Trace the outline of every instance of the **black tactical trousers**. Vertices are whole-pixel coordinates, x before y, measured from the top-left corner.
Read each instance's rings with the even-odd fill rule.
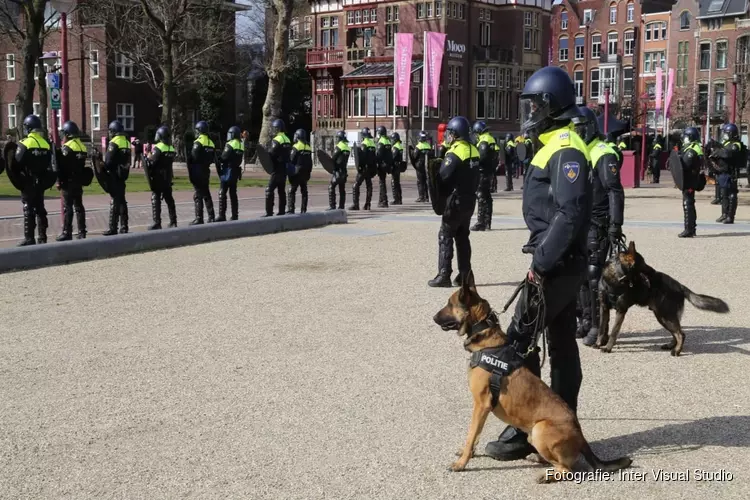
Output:
[[[204,203],[209,223],[216,221],[215,220],[215,215],[208,177],[207,177],[199,182],[193,183],[194,191],[193,199],[194,201],[195,215],[194,224],[201,224],[204,222],[203,213]]]
[[[685,230],[690,233],[695,233],[697,217],[695,205],[695,193],[693,189],[683,190],[683,201],[684,223]]]
[[[286,206],[286,195],[285,191],[286,177],[286,172],[277,169],[271,176],[265,191],[265,202],[266,216],[272,216],[274,207],[274,191],[278,192],[279,206],[277,215],[281,215],[285,214]]]
[[[127,234],[129,230],[128,224],[129,218],[126,196],[126,185],[123,180],[110,181],[109,188],[109,192],[111,199],[110,203],[109,222],[109,230],[103,234],[108,235],[114,235],[118,233],[118,222],[119,224],[119,234]]]
[[[82,186],[71,184],[62,187],[61,191],[63,199],[63,226],[62,231],[63,235],[69,236],[72,232],[73,214],[75,209],[76,220],[78,228],[78,238],[85,238],[87,233],[86,228],[86,220],[85,209],[82,202],[83,191]]]
[[[490,193],[496,193],[497,191],[497,175],[495,175],[494,172],[491,178],[491,182]]]
[[[387,174],[385,169],[379,166],[377,173],[379,180],[379,198],[378,207],[385,208],[389,207],[388,206],[387,181]]]
[[[151,200],[152,204],[152,216],[154,225],[150,227],[156,229],[161,227],[161,201],[163,199],[167,206],[170,223],[170,227],[177,227],[177,220],[176,209],[171,186],[164,189],[152,191],[152,196]]]
[[[398,167],[394,167],[391,175],[391,179],[393,199],[393,205],[402,205],[402,192],[400,178],[401,173]]]
[[[307,213],[308,197],[308,191],[307,180],[303,181],[293,177],[289,177],[289,181],[290,185],[287,198],[288,206],[287,213],[291,214],[295,213],[295,202],[297,189],[299,188],[301,192],[301,206],[300,213]]]
[[[238,220],[238,208],[237,185],[237,180],[230,181],[221,181],[218,195],[219,199],[219,214],[218,221],[226,221],[227,201],[227,195],[228,193],[231,206],[231,220]]]
[[[47,212],[44,203],[44,194],[41,189],[31,188],[21,192],[21,199],[23,207],[24,223],[24,244],[34,244],[34,233],[38,228],[38,243],[47,243],[47,232],[48,225]]]
[[[513,174],[516,167],[515,162],[506,162],[506,191],[510,191],[513,190]]]
[[[598,287],[600,278],[609,253],[610,245],[606,223],[598,224],[593,221],[589,228],[587,242],[588,256],[587,279],[583,281],[580,290],[580,301],[584,330],[587,334],[590,327],[598,330],[600,321]]]
[[[425,202],[429,201],[429,194],[427,186],[427,176],[425,168],[416,168],[417,180],[418,197],[415,202]]]
[[[329,203],[329,208],[333,209],[337,208],[336,201],[336,190],[338,189],[339,198],[338,207],[340,209],[345,209],[346,193],[346,176],[339,179],[335,176],[332,176],[331,181],[328,187]]]
[[[722,210],[722,217],[733,222],[736,214],[738,199],[738,181],[734,179],[725,182],[720,191],[720,195]]]
[[[479,178],[479,183],[477,193],[477,223],[474,229],[482,230],[491,228],[491,223],[493,208],[493,200],[491,194],[491,182],[494,175],[482,173]]]
[[[372,194],[373,193],[372,178],[365,172],[358,172],[356,176],[353,188],[353,204],[351,209],[355,210],[359,210],[360,187],[364,181],[366,188],[366,198],[364,206],[364,210],[369,210],[371,206]]]
[[[438,270],[440,275],[450,276],[452,272],[453,246],[455,240],[455,243],[459,275],[466,276],[471,269],[470,223],[473,214],[473,210],[464,213],[452,214],[443,216],[438,237],[439,248],[438,261]]]
[[[652,161],[651,165],[652,177],[653,183],[659,184],[660,180],[660,167],[658,162]]]

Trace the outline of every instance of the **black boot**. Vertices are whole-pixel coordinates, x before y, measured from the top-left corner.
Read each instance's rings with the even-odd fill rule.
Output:
[[[208,218],[207,221],[209,223],[215,223],[215,213],[212,199],[209,193],[205,198],[205,206]]]
[[[118,225],[120,214],[120,209],[118,205],[113,198],[110,203],[109,222],[109,229],[101,235],[107,236],[118,235]]]
[[[478,198],[477,203],[477,221],[474,226],[469,229],[472,231],[484,231],[487,229],[485,224],[486,216],[486,204],[483,198]]]
[[[159,193],[152,192],[151,202],[152,204],[152,212],[153,224],[147,229],[152,230],[157,230],[162,229],[161,220],[161,197]]]
[[[303,185],[301,189],[301,209],[300,213],[307,213],[308,203],[308,195],[307,186]]]
[[[451,287],[452,285],[450,277],[450,273],[447,274],[443,272],[439,272],[433,279],[428,281],[428,286],[433,287]]]
[[[287,196],[287,207],[286,214],[295,214],[296,196],[296,190],[293,190],[291,184],[288,189]]]
[[[234,195],[230,193],[231,199],[230,197],[231,205],[231,220],[235,221],[238,220],[238,211],[239,209],[237,196],[235,191]]]
[[[72,206],[69,210],[67,206],[63,208],[63,225],[61,233],[56,239],[57,242],[63,241],[67,241],[72,240],[72,225],[73,219]]]
[[[334,184],[329,184],[328,189],[329,210],[333,210],[336,209],[336,202],[335,191],[336,185]]]
[[[507,426],[500,435],[497,441],[490,442],[486,445],[485,452],[487,455],[497,460],[506,461],[520,460],[535,452],[535,449],[529,443],[527,434],[511,426]]]
[[[385,177],[384,177],[379,180],[379,197],[378,208],[388,208],[389,204],[388,202],[386,182]]]
[[[218,201],[219,209],[218,207],[219,215],[215,222],[222,222],[226,221],[227,199],[226,193],[223,193],[220,189],[218,196]]]
[[[195,191],[193,199],[194,199],[195,219],[189,225],[198,225],[204,223],[203,212],[203,199],[199,192]]]
[[[733,224],[736,213],[738,201],[736,193],[733,193],[728,196],[729,200],[727,215],[726,219],[722,222],[725,224]]]
[[[24,239],[17,246],[24,246],[35,245],[36,241],[34,236],[36,227],[36,219],[34,214],[30,208],[25,203],[23,207],[24,223]]]
[[[174,200],[171,196],[169,200],[165,200],[167,205],[168,212],[170,221],[169,226],[171,228],[177,227],[177,219],[176,208]]]
[[[264,217],[269,217],[273,216],[274,199],[274,195],[273,190],[266,186],[265,193],[265,212]]]
[[[345,184],[341,183],[339,187],[339,201],[338,208],[342,210],[344,209],[346,200],[346,195]]]
[[[282,188],[279,193],[279,206],[277,215],[284,215],[287,202],[286,198],[286,194],[284,190]]]
[[[48,223],[46,215],[37,215],[37,229],[38,233],[37,242],[39,244],[47,244],[47,233]]]
[[[720,187],[718,183],[718,181],[715,185],[715,195],[714,199],[710,202],[713,205],[717,205],[721,204],[722,200]]]
[[[127,201],[123,200],[120,207],[120,234],[127,234],[129,231],[129,225],[128,227],[129,219]]]
[[[591,311],[590,296],[588,286],[588,284],[584,284],[579,290],[578,300],[581,308],[581,317],[577,326],[576,337],[579,338],[585,338],[590,330],[591,328]]]
[[[428,286],[433,287],[452,287],[450,276],[452,271],[451,267],[453,255],[453,239],[447,236],[448,230],[444,225],[442,225],[438,237],[439,248],[438,263],[439,272],[433,280],[428,281]]]
[[[87,234],[85,210],[82,206],[76,210],[76,216],[78,231],[77,235],[77,239],[85,239]]]
[[[360,194],[360,187],[355,184],[353,188],[352,197],[353,204],[347,209],[350,210],[354,211],[356,210],[360,210],[359,204]]]
[[[366,186],[366,200],[364,206],[364,210],[370,210],[371,208],[371,203],[373,191],[372,184]]]

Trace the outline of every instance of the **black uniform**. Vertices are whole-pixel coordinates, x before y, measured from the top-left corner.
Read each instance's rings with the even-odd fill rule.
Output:
[[[491,223],[493,207],[493,200],[491,194],[491,185],[492,179],[495,175],[497,160],[497,144],[494,138],[487,132],[483,132],[477,139],[477,147],[479,154],[479,179],[477,195],[478,212],[477,223],[471,230],[482,231],[491,229]]]
[[[109,194],[111,198],[109,228],[103,235],[116,235],[119,220],[119,234],[128,233],[128,225],[129,219],[127,203],[125,195],[126,191],[126,181],[129,176],[130,160],[130,144],[124,134],[116,134],[111,140],[105,154],[104,163],[107,174]]]
[[[230,220],[238,220],[238,208],[237,185],[242,173],[242,165],[244,158],[244,147],[241,140],[235,138],[228,141],[225,146],[220,157],[221,170],[219,173],[220,180],[219,201],[219,216],[216,221],[226,221],[227,197],[228,193],[231,207]]]
[[[621,183],[616,154],[607,144],[597,138],[589,144],[589,151],[593,168],[593,200],[590,225],[587,238],[588,260],[587,281],[581,286],[581,299],[584,330],[590,330],[584,344],[593,345],[598,335],[599,321],[599,304],[598,287],[601,274],[609,253],[611,241],[610,237],[619,239],[624,218],[624,191]]]
[[[716,150],[712,156],[717,159],[718,169],[717,184],[720,188],[720,196],[722,208],[722,215],[717,222],[733,223],[737,208],[738,185],[739,171],[745,160],[742,143],[736,141],[728,140],[723,143],[722,147]]]
[[[191,224],[203,224],[204,220],[203,215],[204,202],[209,224],[215,221],[215,213],[209,185],[210,183],[210,165],[216,162],[216,155],[215,146],[212,140],[205,134],[200,134],[193,144],[189,168],[191,169],[191,182],[194,188],[194,198],[195,218]]]
[[[86,168],[87,150],[77,136],[64,143],[61,149],[62,154],[57,166],[57,175],[63,199],[64,210],[62,237],[69,240],[72,232],[72,225],[74,208],[78,229],[78,239],[86,238],[86,220],[85,209],[82,202],[84,169]]]
[[[338,208],[344,210],[346,198],[346,192],[345,194],[347,176],[348,174],[347,169],[350,153],[351,151],[346,141],[339,141],[335,148],[332,158],[334,162],[334,169],[328,189],[329,197],[329,209],[336,209],[336,189],[338,186],[339,196]]]
[[[428,162],[434,155],[432,146],[426,141],[419,141],[413,151],[411,160],[416,172],[417,178],[418,197],[415,202],[429,202],[429,194],[427,184],[427,175],[426,170]]]
[[[299,187],[301,192],[301,208],[300,213],[306,213],[308,202],[308,189],[307,184],[310,179],[312,170],[312,149],[308,143],[302,141],[298,141],[291,147],[290,159],[290,163],[295,166],[295,174],[289,177],[290,186],[288,196],[288,208],[287,213],[291,214],[295,213],[295,201],[297,188]]]
[[[392,143],[392,153],[393,157],[391,177],[393,198],[393,205],[402,205],[402,190],[400,180],[400,176],[406,169],[406,164],[403,156],[404,150],[402,142],[400,140]]]
[[[701,169],[703,165],[703,152],[699,142],[693,142],[683,147],[681,154],[683,169],[683,188],[682,192],[683,196],[684,225],[685,229],[681,235],[685,237],[693,237],[696,233],[696,229],[697,217],[695,205],[695,193],[698,183]]]
[[[379,200],[378,207],[384,208],[388,208],[387,181],[387,175],[392,173],[393,165],[392,143],[386,136],[380,136],[378,139],[375,153],[377,165],[377,174],[379,178]]]
[[[359,150],[360,158],[355,182],[353,188],[353,205],[349,208],[352,210],[359,210],[360,189],[363,182],[366,184],[366,200],[364,206],[364,210],[370,210],[371,206],[372,192],[372,178],[376,175],[377,171],[375,152],[376,148],[375,143],[371,138],[367,137],[361,141]]]
[[[41,134],[40,130],[33,130],[18,145],[16,152],[15,159],[18,169],[22,172],[21,179],[23,186],[21,190],[21,199],[23,207],[24,221],[24,240],[21,245],[35,244],[34,237],[35,229],[39,229],[37,243],[46,243],[48,222],[46,209],[44,205],[44,179],[52,172],[51,159],[52,150],[49,143]]]
[[[154,224],[150,227],[153,229],[161,229],[161,200],[163,199],[167,206],[170,222],[168,227],[177,227],[177,217],[175,203],[172,192],[173,168],[173,164],[176,154],[174,147],[170,144],[166,144],[161,141],[153,146],[149,155],[146,160],[152,193],[152,215]]]
[[[517,158],[514,141],[511,140],[506,143],[505,148],[505,153],[506,159],[505,163],[506,175],[506,187],[505,191],[513,191],[513,178],[514,172],[517,167]]]
[[[661,145],[657,142],[653,147],[650,154],[649,159],[653,182],[653,183],[658,184],[660,180],[660,158],[662,150]]]

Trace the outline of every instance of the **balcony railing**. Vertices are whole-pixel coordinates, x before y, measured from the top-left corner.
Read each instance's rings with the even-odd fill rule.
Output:
[[[343,129],[344,120],[340,118],[317,118],[316,121],[316,129],[322,129],[339,130]]]
[[[344,50],[330,47],[315,47],[307,50],[306,57],[306,66],[340,66],[344,64]]]
[[[619,54],[610,54],[603,52],[600,56],[599,61],[600,59],[600,63],[614,63],[621,64],[622,60],[622,56],[618,53]]]
[[[494,62],[506,64],[512,64],[514,61],[514,52],[511,48],[496,46],[472,46],[473,54],[476,62]]]

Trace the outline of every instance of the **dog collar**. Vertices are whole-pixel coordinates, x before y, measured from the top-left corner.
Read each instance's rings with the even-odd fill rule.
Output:
[[[471,338],[476,334],[480,332],[493,327],[499,325],[499,319],[496,312],[493,310],[491,310],[487,317],[479,322],[472,325],[469,337]]]

